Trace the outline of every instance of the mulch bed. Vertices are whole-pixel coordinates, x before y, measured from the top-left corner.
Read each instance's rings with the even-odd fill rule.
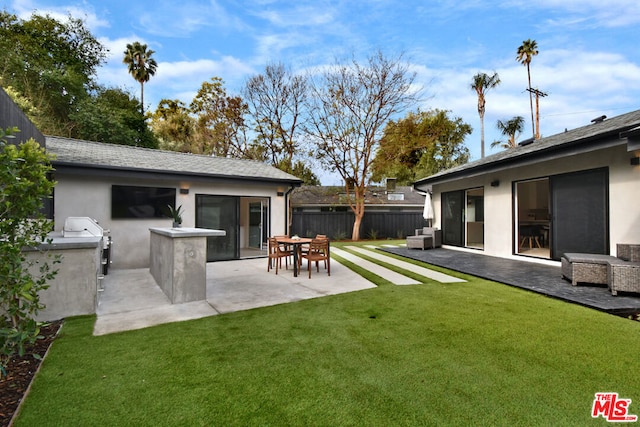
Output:
[[[35,359],[34,354],[44,357],[51,344],[56,337],[59,330],[62,325],[63,321],[56,321],[48,324],[42,327],[40,333],[44,338],[37,340],[35,344],[27,348],[25,355],[21,357],[15,357],[11,359],[7,368],[7,376],[0,377],[0,426],[4,427],[9,425],[32,380],[40,365],[42,359]]]

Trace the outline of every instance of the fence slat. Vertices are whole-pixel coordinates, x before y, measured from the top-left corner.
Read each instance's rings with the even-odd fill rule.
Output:
[[[313,237],[317,234],[325,234],[334,239],[340,239],[351,238],[355,216],[352,212],[293,212],[291,230],[291,234]],[[360,231],[361,238],[404,238],[408,235],[413,235],[416,229],[427,225],[422,216],[422,212],[365,212]]]

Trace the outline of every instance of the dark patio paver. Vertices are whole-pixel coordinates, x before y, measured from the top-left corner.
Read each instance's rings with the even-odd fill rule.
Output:
[[[612,314],[623,316],[635,315],[640,313],[640,297],[636,294],[626,294],[620,293],[616,296],[612,296],[606,285],[595,285],[581,284],[573,286],[561,277],[561,267],[531,262],[508,259],[441,248],[425,250],[408,249],[404,247],[396,248],[385,247],[381,250],[449,269],[535,292],[540,294],[585,306]]]

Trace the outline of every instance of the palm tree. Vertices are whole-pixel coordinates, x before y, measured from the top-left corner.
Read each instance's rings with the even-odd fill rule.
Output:
[[[484,139],[485,135],[484,128],[485,98],[485,92],[497,86],[501,82],[497,72],[494,72],[492,76],[479,72],[472,78],[471,89],[476,91],[478,98],[478,103],[477,107],[481,123],[481,157],[485,158],[485,144]]]
[[[508,138],[507,142],[498,141],[494,141],[491,145],[492,147],[499,146],[506,148],[516,148],[516,140],[524,128],[524,118],[521,116],[517,116],[505,122],[498,120],[497,124],[497,128],[501,131],[502,134]]]
[[[157,67],[157,62],[151,57],[155,53],[153,50],[147,49],[147,45],[136,41],[131,44],[127,44],[124,54],[123,63],[128,64],[128,71],[136,81],[140,83],[141,87],[141,110],[144,115],[144,83],[149,81],[150,77],[154,75]]]
[[[517,56],[516,60],[520,62],[527,67],[528,79],[528,88],[530,99],[531,119],[533,131],[534,138],[536,134],[533,114],[533,106],[531,81],[530,72],[530,64],[533,57],[539,53],[537,48],[537,44],[535,40],[528,39],[522,42],[524,43],[517,49]]]

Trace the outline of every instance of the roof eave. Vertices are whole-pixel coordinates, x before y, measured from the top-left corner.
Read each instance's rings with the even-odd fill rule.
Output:
[[[63,169],[59,171],[79,175],[91,175],[95,176],[114,175],[106,172],[117,172],[118,176],[122,177],[139,178],[144,177],[156,179],[172,177],[177,179],[186,178],[194,179],[200,181],[240,181],[247,182],[283,184],[289,185],[295,187],[300,187],[304,181],[299,179],[295,180],[291,179],[249,176],[236,175],[206,174],[185,171],[177,172],[171,171],[124,167],[90,164],[84,164],[73,162],[64,162],[53,160],[52,165],[56,170]]]
[[[414,182],[413,186],[415,190],[422,191],[430,186],[434,184],[440,184],[463,178],[469,178],[488,173],[500,171],[518,166],[523,166],[549,160],[560,158],[565,156],[585,153],[600,149],[609,148],[627,143],[619,138],[620,130],[616,130],[581,140],[550,147],[541,150],[537,150],[514,157],[498,160],[497,161],[438,175],[431,176]]]

